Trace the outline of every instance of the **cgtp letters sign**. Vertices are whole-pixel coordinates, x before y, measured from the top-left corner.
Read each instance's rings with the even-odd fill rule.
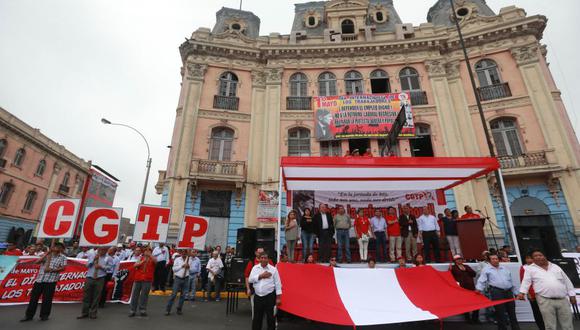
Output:
[[[79,213],[81,200],[79,199],[47,199],[45,206],[40,219],[40,224],[37,237],[42,238],[70,238],[74,235],[75,223]]]
[[[208,219],[203,217],[195,216],[185,215],[181,224],[177,245],[177,249],[191,249],[204,250],[205,244],[208,228]]]
[[[166,241],[168,232],[171,212],[171,208],[140,204],[137,214],[134,233],[133,240],[139,242],[149,242],[153,243]]]
[[[116,245],[118,240],[120,223],[122,215],[122,208],[109,208],[87,207],[85,210],[85,215],[79,245],[82,246],[109,246]]]

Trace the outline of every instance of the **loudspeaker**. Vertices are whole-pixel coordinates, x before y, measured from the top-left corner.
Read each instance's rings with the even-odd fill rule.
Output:
[[[551,259],[551,262],[559,266],[566,274],[570,279],[572,283],[576,288],[580,287],[580,280],[578,272],[576,266],[574,258],[553,258],[555,259]]]
[[[255,257],[256,239],[256,230],[249,228],[239,228],[237,231],[236,252],[236,256],[241,258],[248,259],[252,259]]]
[[[230,266],[227,272],[226,281],[228,283],[236,283],[241,284],[245,283],[244,271],[250,259],[238,258],[240,257],[236,257],[231,260]]]
[[[272,260],[276,260],[275,251],[275,228],[260,228],[256,230],[256,243],[255,248],[262,247]]]

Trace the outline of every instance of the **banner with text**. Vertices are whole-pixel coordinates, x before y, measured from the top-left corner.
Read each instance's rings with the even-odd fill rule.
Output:
[[[268,191],[260,190],[258,199],[257,218],[258,222],[269,223],[276,223],[278,219],[279,194],[278,191]]]
[[[387,137],[390,130],[399,112],[404,110],[407,122],[399,136],[404,137],[415,137],[415,127],[413,121],[412,107],[409,92],[402,93],[344,95],[340,96],[314,97],[314,109],[316,121],[316,139],[321,140]]]
[[[386,216],[387,207],[395,207],[397,210],[397,214],[400,214],[403,205],[409,205],[411,209],[411,213],[418,217],[422,214],[423,207],[427,206],[432,214],[442,213],[446,206],[445,196],[443,192],[435,191],[378,191],[360,192],[306,191],[293,191],[293,208],[303,215],[305,208],[319,207],[320,204],[328,204],[332,214],[335,214],[338,206],[343,206],[351,217],[356,217],[357,210],[361,208],[365,210],[365,216],[373,217],[376,209],[380,209]]]
[[[34,284],[40,265],[34,263],[39,257],[20,257],[17,263],[2,281],[0,285],[0,306],[7,305],[28,304],[30,298],[29,296]],[[59,303],[82,302],[83,290],[87,271],[86,260],[70,258],[68,258],[65,270],[60,273],[55,292],[53,302]],[[120,265],[119,269],[113,281],[108,282],[107,300],[113,302],[129,303],[130,299],[133,282],[133,272],[130,271],[134,262],[130,261],[122,261]]]

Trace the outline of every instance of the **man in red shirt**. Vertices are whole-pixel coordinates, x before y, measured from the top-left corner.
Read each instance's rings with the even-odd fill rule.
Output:
[[[22,256],[23,254],[21,250],[17,248],[16,244],[15,243],[11,241],[12,242],[8,242],[7,248],[4,252],[3,255],[8,256]]]
[[[387,213],[386,219],[387,225],[387,231],[389,242],[389,252],[390,260],[392,263],[396,262],[395,255],[395,248],[396,250],[396,257],[397,259],[401,257],[401,247],[402,243],[401,232],[399,223],[395,207],[389,207]]]
[[[146,311],[149,293],[153,279],[155,269],[156,261],[155,257],[152,256],[152,251],[150,247],[146,247],[143,253],[141,247],[137,247],[134,251],[133,259],[136,261],[133,267],[135,272],[134,275],[134,282],[132,290],[130,306],[131,306],[129,317],[135,317],[138,308],[141,316],[148,316]]]
[[[483,216],[473,213],[473,209],[468,205],[467,204],[464,208],[465,212],[466,212],[465,214],[461,216],[459,220],[472,219],[481,219],[482,217]]]

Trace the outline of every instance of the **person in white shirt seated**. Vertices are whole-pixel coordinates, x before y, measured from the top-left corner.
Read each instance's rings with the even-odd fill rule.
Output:
[[[278,271],[275,267],[269,264],[269,258],[266,252],[260,255],[260,263],[253,267],[249,277],[249,281],[253,286],[254,294],[252,330],[261,330],[264,316],[266,316],[267,326],[267,330],[274,330],[276,327],[274,312],[275,306],[281,304],[282,286]]]
[[[222,261],[219,256],[219,252],[217,250],[212,252],[212,258],[208,262],[206,268],[208,271],[208,279],[206,291],[207,295],[206,301],[210,301],[212,288],[215,289],[216,295],[215,301],[220,301],[221,286],[221,282],[223,278],[223,270],[224,266]]]
[[[542,251],[535,249],[532,253],[533,263],[526,268],[517,299],[524,300],[530,286],[533,286],[536,298],[538,304],[547,330],[556,329],[570,330],[574,329],[573,320],[570,304],[577,305],[575,288],[568,277],[560,267],[548,261]]]
[[[174,276],[172,291],[172,293],[168,301],[166,308],[166,315],[170,315],[173,304],[178,293],[180,296],[177,308],[177,314],[181,316],[183,306],[186,296],[189,291],[189,282],[190,270],[193,266],[193,258],[191,258],[188,250],[180,250],[174,259],[172,268]]]

